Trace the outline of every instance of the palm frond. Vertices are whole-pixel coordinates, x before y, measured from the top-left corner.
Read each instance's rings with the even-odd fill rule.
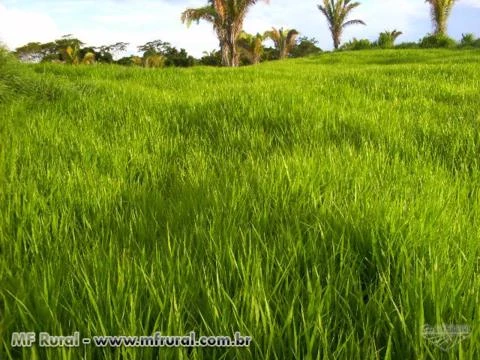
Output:
[[[343,28],[347,27],[351,25],[366,25],[366,23],[365,22],[361,20],[356,19],[354,20],[350,20],[346,22],[342,25]]]

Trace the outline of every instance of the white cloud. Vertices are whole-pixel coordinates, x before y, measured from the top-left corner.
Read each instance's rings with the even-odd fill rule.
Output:
[[[373,1],[364,0],[359,7],[352,12],[350,19],[363,19],[368,26],[352,26],[346,29],[343,36],[343,41],[347,41],[354,37],[375,40],[381,31],[397,29],[404,33],[403,39],[418,40],[420,34],[424,34],[430,27],[428,7],[422,0],[389,0]],[[266,30],[272,26],[294,28],[309,37],[315,37],[319,42],[320,47],[324,49],[332,49],[332,42],[327,22],[317,7],[321,0],[305,0],[292,4],[290,0],[272,0],[269,5],[256,5],[251,11],[245,25],[246,30],[253,32]],[[480,0],[466,0],[470,1],[480,1]]]
[[[480,8],[480,0],[460,0],[459,3],[459,4],[463,4],[467,6],[473,7]]]
[[[203,51],[218,48],[218,42],[212,29],[211,25],[203,23],[199,25],[194,24],[189,28],[180,21],[181,12],[190,6],[197,7],[202,5],[203,1],[195,1],[177,2],[140,0],[135,2],[125,1],[107,1],[105,7],[100,6],[97,14],[84,16],[89,19],[87,27],[77,23],[69,28],[69,32],[91,45],[101,45],[121,41],[130,42],[129,53],[135,53],[136,47],[150,41],[158,39],[169,42],[179,48],[185,48],[188,52],[197,57],[201,56]]]
[[[203,23],[199,25],[193,24],[188,29],[180,20],[180,13],[188,7],[198,7],[206,4],[207,0],[48,0],[41,1],[27,0],[9,0],[0,5],[0,39],[7,43],[11,48],[22,45],[30,41],[50,41],[64,34],[73,34],[89,45],[103,45],[120,41],[131,42],[129,53],[135,52],[137,46],[153,40],[159,39],[170,42],[175,46],[184,48],[194,56],[201,56],[202,52],[211,50],[218,47],[218,42],[210,24]],[[353,26],[345,30],[343,41],[347,41],[353,37],[375,40],[381,31],[397,29],[404,33],[400,41],[415,41],[431,30],[428,6],[424,0],[358,0],[362,3],[352,14],[352,18],[359,18],[366,22],[368,26]],[[317,7],[321,0],[271,0],[269,4],[261,2],[252,7],[245,22],[245,30],[249,32],[263,32],[273,27],[295,28],[306,36],[316,38],[323,49],[332,49],[332,43],[327,23]],[[467,29],[472,27],[471,23],[463,23],[467,10],[470,17],[477,12],[480,17],[480,0],[459,0],[459,5],[451,20],[453,30],[460,24]],[[478,33],[478,27],[470,30]]]
[[[431,25],[428,5],[424,1],[416,0],[384,0],[380,1],[371,1],[365,2],[352,13],[352,18],[358,18],[364,20],[368,26],[353,26],[345,30],[345,40],[352,37],[363,38],[376,39],[379,33],[385,30],[398,30],[403,32],[402,40],[407,39],[417,41],[419,36],[423,35],[430,30]]]
[[[11,49],[15,48],[32,41],[46,42],[55,38],[59,35],[59,31],[53,19],[47,14],[30,11],[25,11],[14,9],[8,9],[0,3],[0,40],[4,43]]]

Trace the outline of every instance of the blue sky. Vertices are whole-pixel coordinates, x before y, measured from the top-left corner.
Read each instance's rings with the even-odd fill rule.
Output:
[[[218,42],[209,24],[194,25],[188,28],[180,22],[180,14],[186,7],[197,7],[205,4],[207,0],[8,0],[0,0],[0,40],[12,49],[31,41],[50,41],[66,34],[73,34],[89,45],[102,45],[121,41],[130,42],[129,53],[133,53],[137,46],[149,41],[160,39],[186,49],[195,56],[201,56],[203,51],[217,49]],[[353,37],[375,39],[380,31],[398,29],[404,33],[399,41],[416,41],[432,29],[428,5],[422,0],[359,0],[362,5],[352,14],[352,18],[360,18],[366,22],[367,26],[353,26],[345,32],[343,40],[347,41]],[[271,0],[270,4],[260,3],[252,8],[245,23],[245,30],[252,33],[264,31],[272,27],[296,28],[303,35],[316,38],[324,50],[332,47],[327,24],[316,6],[320,0]],[[480,0],[459,0],[449,21],[449,34],[455,38],[460,38],[462,33],[473,32],[480,38]]]

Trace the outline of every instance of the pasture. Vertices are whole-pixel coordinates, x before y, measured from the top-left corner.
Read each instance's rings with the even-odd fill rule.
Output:
[[[7,64],[0,79],[0,358],[5,359],[380,359],[480,359],[480,66],[479,50],[376,50],[330,54],[239,68],[146,69],[104,65],[83,66]],[[249,348],[118,348],[83,346],[77,348],[11,348],[12,331],[46,331],[52,334],[113,335],[189,334],[232,336],[237,330],[253,339]],[[443,350],[422,335],[425,325],[466,324],[472,329],[468,338]]]

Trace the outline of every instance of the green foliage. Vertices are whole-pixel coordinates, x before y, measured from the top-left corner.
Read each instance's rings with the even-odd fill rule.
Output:
[[[8,82],[9,72],[8,65],[11,60],[11,57],[7,50],[3,47],[0,42],[0,103],[5,102],[10,94],[8,87],[7,80]]]
[[[472,33],[468,33],[466,34],[462,34],[462,38],[460,44],[461,47],[475,47],[477,40],[474,34]]]
[[[222,65],[222,61],[221,52],[217,50],[212,50],[214,51],[207,52],[205,51],[199,62],[201,65],[212,66],[220,66]]]
[[[245,31],[241,32],[237,41],[237,45],[240,50],[240,63],[245,65],[250,64],[254,65],[260,63],[261,58],[264,52],[263,42],[265,38],[264,36],[258,33],[254,35],[243,32]]]
[[[480,352],[478,312],[480,293],[480,217],[479,52],[475,50],[453,51],[440,49],[325,53],[320,56],[235,69],[191,68],[180,71],[153,71],[100,64],[96,66],[28,65],[11,63],[22,78],[21,86],[31,79],[36,90],[0,105],[0,359],[6,359],[167,360],[266,359],[422,359],[477,359]],[[12,348],[11,333],[22,330],[64,335],[79,331],[82,337],[97,335],[183,335],[195,330],[198,335],[232,335],[236,331],[254,337],[250,348],[141,348],[81,346],[77,348]],[[424,325],[461,324],[471,326],[471,337],[444,351],[423,336]]]
[[[95,52],[95,48],[89,47],[85,48],[83,42],[78,39],[72,37],[72,35],[66,35],[59,39],[58,39],[53,42],[44,43],[32,42],[20,47],[16,49],[15,54],[22,62],[36,63],[41,62],[59,62],[73,65],[77,65],[81,63],[85,64],[89,64],[93,63],[92,59],[95,58],[102,62],[109,62],[113,61],[111,54],[107,54],[103,49],[100,53]],[[88,54],[87,58],[84,57]]]
[[[97,61],[103,63],[114,63],[114,55],[118,55],[126,50],[129,44],[124,42],[119,42],[109,45],[104,45],[93,49]]]
[[[147,68],[162,68],[165,66],[166,62],[166,58],[163,56],[159,54],[152,54],[143,58],[143,65]]]
[[[5,47],[0,42],[0,66],[4,66],[6,64],[10,61],[11,61],[11,55]]]
[[[366,25],[365,22],[359,19],[347,20],[353,10],[361,5],[361,2],[350,0],[323,0],[322,4],[318,5],[317,6],[320,11],[326,18],[332,37],[334,48],[336,51],[340,46],[342,35],[345,28],[354,25]]]
[[[115,62],[117,63],[116,64],[124,66],[143,66],[143,58],[142,58],[138,56],[127,56],[129,57],[124,57]]]
[[[243,26],[248,10],[261,0],[208,0],[207,5],[199,8],[189,8],[184,11],[181,16],[181,21],[189,26],[194,22],[206,21],[212,24],[218,38],[220,45],[220,49],[222,56],[222,66],[238,67],[241,55],[237,46],[237,43],[243,30]],[[267,4],[268,0],[264,0]]]
[[[22,96],[35,96],[38,92],[39,79],[35,77],[30,68],[28,68],[21,66],[15,56],[11,53],[0,43],[0,109],[4,104],[12,102]],[[4,119],[0,119],[0,129]],[[0,154],[2,149],[1,145],[0,146]],[[2,145],[1,137],[0,139],[0,144]],[[1,187],[1,180],[0,182],[0,189]]]
[[[298,30],[292,29],[282,29],[284,28],[276,29],[274,26],[271,31],[266,31],[263,36],[263,38],[272,40],[276,49],[277,49],[279,58],[280,60],[289,57],[291,52],[296,45],[296,40],[299,34]]]
[[[72,37],[72,35],[66,35],[59,39],[46,43],[32,42],[20,47],[16,49],[15,54],[21,61],[34,63],[43,62],[60,62],[70,64],[92,64],[92,57],[89,53],[94,54],[95,62],[106,63],[114,63],[113,56],[125,51],[129,43],[120,42],[110,45],[106,45],[98,47],[84,47],[84,43],[78,39]],[[86,54],[90,55],[85,59]]]
[[[159,56],[164,58],[164,66],[189,67],[193,66],[195,63],[195,59],[187,53],[185,49],[178,50],[169,43],[161,40],[156,40],[137,47],[139,51],[143,52],[143,58],[146,59],[153,55]]]
[[[0,105],[14,98],[15,93],[20,93],[22,90],[22,79],[21,74],[13,56],[9,52],[0,42]]]
[[[320,54],[322,51],[322,49],[318,47],[318,41],[314,38],[310,38],[303,36],[297,39],[296,45],[291,51],[291,57],[296,58],[306,57],[308,56]]]
[[[419,43],[415,42],[403,42],[395,46],[395,48],[400,49],[416,49],[420,48],[420,47]]]
[[[452,11],[454,6],[459,0],[426,0],[424,1],[430,5],[430,10],[432,22],[434,26],[434,34],[447,36],[447,27],[448,19]]]
[[[82,64],[88,64],[90,65],[95,63],[96,61],[95,57],[95,53],[93,52],[86,52],[82,58]]]
[[[265,47],[264,50],[263,54],[261,58],[261,61],[273,61],[278,60],[279,56],[279,50],[273,47]]]
[[[358,39],[354,38],[348,42],[344,44],[339,48],[342,50],[361,50],[370,49],[374,46],[369,39]]]
[[[37,63],[43,61],[50,60],[60,60],[61,57],[60,52],[63,49],[61,43],[65,39],[62,39],[55,42],[42,43],[36,42],[31,42],[25,45],[20,47],[15,50],[15,54],[22,62],[26,62]]]
[[[376,45],[380,47],[381,48],[393,48],[396,40],[403,33],[400,31],[394,30],[392,31],[385,31],[381,33],[380,34]]]
[[[443,34],[430,34],[426,36],[420,41],[419,47],[423,48],[453,48],[457,46],[457,44],[455,40]]]

